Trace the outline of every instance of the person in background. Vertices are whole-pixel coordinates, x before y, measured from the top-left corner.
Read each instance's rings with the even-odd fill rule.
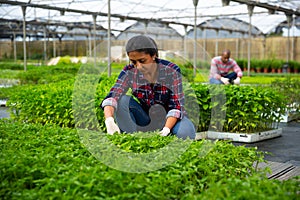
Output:
[[[243,75],[241,68],[238,65],[234,59],[230,58],[231,53],[228,49],[223,51],[221,56],[214,57],[211,61],[211,65],[209,78],[209,82],[212,84],[223,84],[227,85],[230,84],[234,84],[239,85],[241,79]]]
[[[196,134],[194,125],[188,117],[184,107],[184,96],[180,68],[175,64],[169,61],[165,60],[159,58],[157,45],[153,39],[144,35],[137,35],[128,40],[126,46],[126,51],[131,64],[126,65],[120,73],[116,82],[102,102],[100,106],[104,109],[105,123],[108,134],[121,133],[121,132],[130,133],[141,131],[152,131],[159,130],[160,136],[167,136],[173,134],[180,138],[187,139],[185,138],[195,139]],[[131,89],[131,94],[126,93]]]

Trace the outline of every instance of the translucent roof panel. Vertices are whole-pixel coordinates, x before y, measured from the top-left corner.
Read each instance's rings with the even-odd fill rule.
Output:
[[[99,14],[96,19],[96,23],[104,28],[108,28],[108,23],[107,18],[109,0],[0,0],[0,19],[11,20],[23,20],[22,10],[20,5],[26,3],[28,6],[26,10],[26,21],[34,20],[46,22],[93,22],[92,14]],[[189,30],[193,28],[194,20],[194,5],[192,0],[185,1],[179,0],[153,0],[149,1],[143,0],[110,0],[111,16],[111,27],[114,32],[120,33],[137,22],[145,20],[162,21],[177,29],[180,34],[184,36],[185,32],[183,25],[187,25]],[[216,18],[233,18],[249,22],[249,18],[247,6],[231,0],[229,6],[223,6],[222,0],[210,0],[205,1],[199,0],[197,7],[197,25],[201,24],[206,21]],[[285,12],[277,11],[273,14],[269,14],[269,10],[258,6],[255,6],[253,15],[250,22],[263,33],[266,34],[275,29],[278,24],[286,20]],[[259,0],[249,0],[248,2],[258,2],[274,6],[278,6],[295,11],[300,11],[300,0]],[[232,24],[227,24],[229,29]],[[226,22],[222,25],[226,27]],[[242,27],[234,27],[237,28],[244,28]]]

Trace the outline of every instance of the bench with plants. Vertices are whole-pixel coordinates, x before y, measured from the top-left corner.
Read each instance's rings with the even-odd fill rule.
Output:
[[[283,130],[277,127],[281,120],[282,116],[286,111],[286,100],[282,94],[270,87],[258,86],[217,86],[196,84],[194,87],[200,107],[200,115],[198,131],[200,132],[198,137],[200,138],[207,137],[213,139],[226,139],[234,141],[250,143],[280,136]]]
[[[196,126],[197,132],[206,132],[207,136],[216,137],[217,132],[222,132],[225,138],[234,140],[237,133],[239,140],[246,142],[252,142],[279,136],[281,130],[277,128],[282,116],[287,110],[287,100],[283,94],[276,90],[270,87],[258,86],[220,86],[206,85],[194,83],[190,85],[186,84],[185,87],[187,110]],[[99,79],[97,75],[83,73],[76,78],[56,83],[40,85],[23,86],[23,89],[11,95],[9,102],[12,112],[11,117],[16,120],[21,121],[39,123],[45,124],[52,123],[58,124],[63,127],[81,127],[93,129],[100,127],[105,132],[102,110],[98,107],[105,96],[116,79],[116,76],[111,77],[103,76]]]

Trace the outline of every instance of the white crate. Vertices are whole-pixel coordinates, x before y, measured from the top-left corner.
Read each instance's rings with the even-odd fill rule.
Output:
[[[260,141],[273,138],[278,137],[282,135],[282,128],[278,128],[280,129],[277,129],[266,131],[254,133],[238,133],[222,132],[210,131],[197,133],[196,136],[196,140],[208,138],[206,139],[218,139],[235,141],[236,142],[251,143]]]

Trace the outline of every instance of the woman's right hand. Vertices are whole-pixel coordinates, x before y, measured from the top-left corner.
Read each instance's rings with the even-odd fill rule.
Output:
[[[107,119],[106,117],[105,123],[107,131],[108,134],[113,135],[115,132],[120,133],[120,130],[118,126],[115,122],[113,117],[108,117]]]

